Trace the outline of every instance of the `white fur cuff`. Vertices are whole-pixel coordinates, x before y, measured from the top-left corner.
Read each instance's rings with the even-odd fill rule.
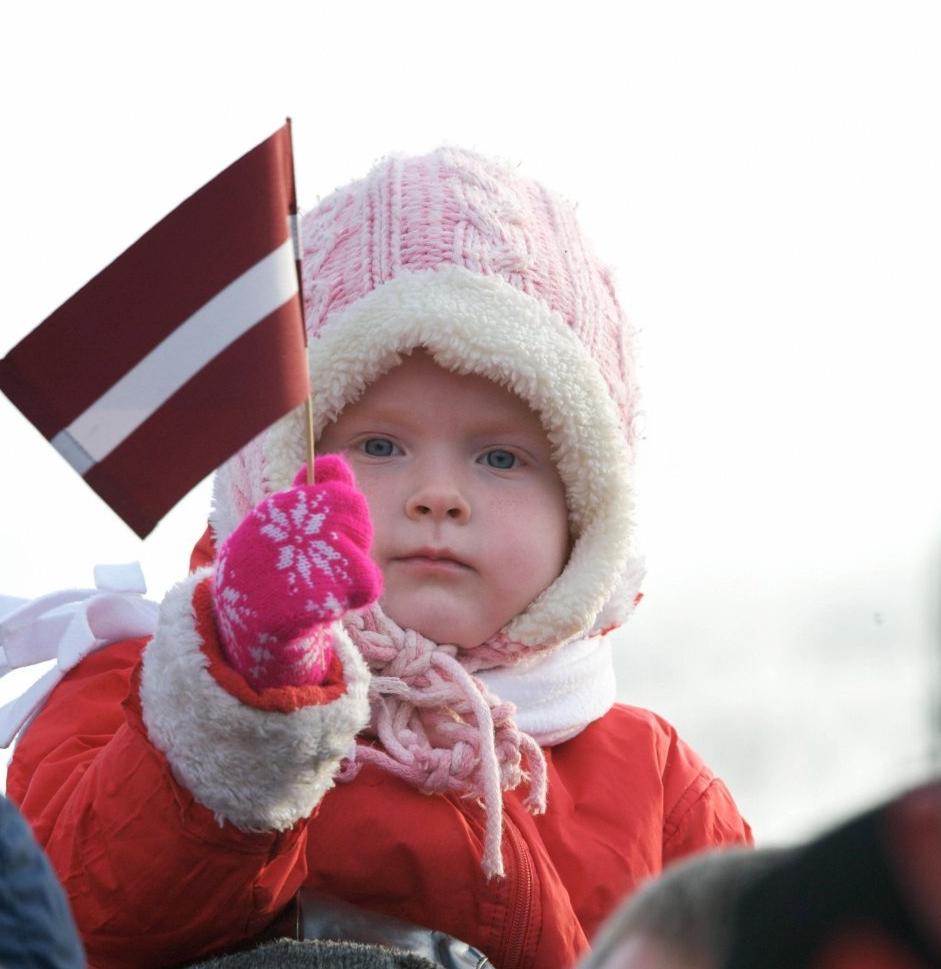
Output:
[[[338,622],[334,627],[334,649],[343,666],[347,691],[334,701],[287,713],[267,711],[247,706],[225,691],[208,670],[208,657],[203,653],[192,604],[193,591],[212,571],[203,568],[170,590],[161,605],[156,634],[144,652],[141,686],[142,716],[152,743],[165,754],[177,779],[221,821],[227,820],[243,831],[286,830],[311,813],[332,784],[339,762],[350,750],[356,735],[369,719],[367,692],[369,675],[363,660]]]

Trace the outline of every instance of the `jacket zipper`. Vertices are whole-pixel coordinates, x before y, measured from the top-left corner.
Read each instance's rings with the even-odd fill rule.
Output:
[[[507,879],[508,910],[506,935],[501,958],[498,963],[501,969],[522,969],[525,945],[532,921],[532,897],[535,879],[529,850],[521,833],[508,814],[504,812],[504,831],[506,840],[512,851],[512,858]]]

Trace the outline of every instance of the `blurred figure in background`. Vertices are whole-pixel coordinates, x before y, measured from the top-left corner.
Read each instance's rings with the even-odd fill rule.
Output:
[[[730,952],[724,969],[926,969],[941,966],[941,783],[935,783],[909,792],[859,816],[797,850],[788,859],[759,878],[741,895]]]
[[[941,966],[941,783],[934,783],[909,792],[854,819],[802,846],[786,849],[731,849],[704,853],[669,867],[661,877],[647,882],[605,925],[590,956],[578,969],[930,969]]]
[[[0,794],[0,968],[5,969],[84,969],[86,963],[73,919],[63,891],[44,853],[35,840],[29,827],[12,803]]]
[[[730,949],[737,903],[745,887],[789,855],[785,849],[763,849],[732,848],[702,853],[669,866],[660,877],[647,881],[608,922],[595,941],[591,955],[579,969],[722,969]]]

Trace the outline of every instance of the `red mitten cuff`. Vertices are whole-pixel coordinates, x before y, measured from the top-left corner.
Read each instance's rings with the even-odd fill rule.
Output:
[[[208,660],[208,671],[224,690],[245,705],[263,710],[287,713],[309,706],[328,704],[344,694],[347,688],[343,666],[340,659],[331,648],[329,664],[320,683],[293,686],[254,688],[230,662],[218,633],[211,580],[206,579],[193,590],[192,604],[202,651]]]

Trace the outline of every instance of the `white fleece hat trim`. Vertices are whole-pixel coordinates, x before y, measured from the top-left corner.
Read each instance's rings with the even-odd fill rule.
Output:
[[[401,361],[401,355],[422,346],[447,370],[484,376],[513,391],[539,414],[549,437],[566,494],[575,546],[563,574],[504,629],[509,638],[529,646],[560,643],[593,631],[595,621],[614,594],[629,563],[632,503],[625,435],[616,407],[598,368],[586,348],[558,314],[498,276],[485,276],[456,265],[415,272],[403,271],[329,319],[310,343],[311,386],[316,435],[377,378]],[[287,488],[305,459],[303,407],[277,422],[264,436],[265,491]],[[242,516],[226,512],[224,478],[217,490],[213,525],[219,542],[230,532]],[[245,496],[252,504],[263,496]]]
[[[169,591],[161,605],[157,630],[143,654],[141,693],[143,719],[152,743],[165,754],[177,779],[221,822],[226,819],[243,831],[284,831],[308,816],[330,788],[340,760],[350,752],[354,737],[370,719],[367,692],[369,676],[363,659],[338,622],[333,627],[333,647],[345,670],[346,692],[328,704],[307,706],[287,714],[247,707],[221,687],[208,670],[208,658],[202,650],[191,603],[195,587],[212,573],[208,568],[197,571]]]

